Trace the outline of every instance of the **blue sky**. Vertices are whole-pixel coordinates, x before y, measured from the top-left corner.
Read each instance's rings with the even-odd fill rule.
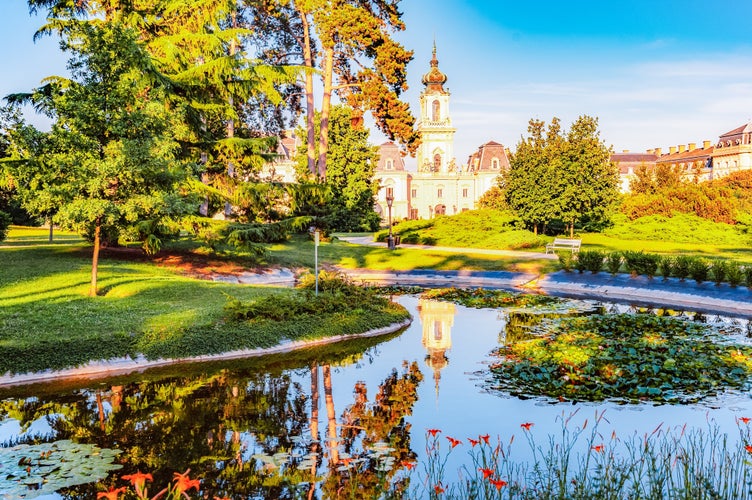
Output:
[[[453,124],[457,129],[455,151],[461,164],[474,149],[491,139],[513,148],[524,134],[531,116],[548,121],[555,115],[567,126],[582,113],[598,117],[602,138],[617,151],[647,149],[710,140],[752,119],[752,2],[719,0],[551,1],[525,2],[521,1],[403,0],[400,6],[408,29],[398,37],[416,55],[409,67],[410,88],[405,97],[417,113],[421,75],[428,70],[432,44],[436,40],[441,68],[448,76]],[[0,80],[0,95],[32,88],[45,76],[63,72],[65,64],[56,49],[56,40],[48,38],[33,44],[32,35],[43,19],[29,17],[23,0],[1,0],[0,31],[5,69]],[[384,138],[375,132],[372,140],[378,144]]]

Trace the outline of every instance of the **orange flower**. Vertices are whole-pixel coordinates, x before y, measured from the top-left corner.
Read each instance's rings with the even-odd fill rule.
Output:
[[[475,440],[471,438],[468,438],[468,440],[470,443],[472,447],[474,447],[480,443],[480,440]]]
[[[446,489],[442,487],[441,483],[440,483],[434,486],[435,493],[438,494],[436,495],[443,493],[445,490]]]
[[[153,476],[149,473],[145,474],[138,471],[137,473],[129,475],[122,476],[122,479],[129,481],[133,487],[134,486],[138,495],[142,495],[144,491],[144,487],[147,480],[149,481],[153,481]]]
[[[604,450],[604,445],[602,444],[598,444],[600,445],[595,445],[591,447],[591,449],[599,453],[602,453]]]
[[[447,436],[447,440],[448,439],[450,443],[452,448],[457,447],[455,446],[459,445],[463,443],[461,441],[451,437]]]
[[[97,493],[97,499],[104,498],[108,500],[118,500],[120,493],[124,493],[127,489],[125,487],[115,488],[117,489],[111,487],[107,492],[101,492]]]
[[[437,433],[438,433],[442,432],[438,429],[428,429],[427,432],[432,435],[431,436],[435,437]]]
[[[742,423],[747,424],[750,422],[750,418],[748,417],[740,417],[739,419]]]
[[[497,491],[508,484],[506,481],[500,479],[496,480],[490,477],[489,482],[496,487]]]
[[[404,461],[403,462],[402,460],[401,465],[409,470],[412,470],[416,466],[414,462]]]
[[[483,479],[486,479],[493,475],[494,471],[492,469],[486,468],[479,468],[478,470],[482,472],[483,474]]]
[[[484,444],[489,444],[489,437],[491,437],[487,434],[485,435],[481,435],[478,437],[486,443]]]
[[[530,422],[527,422],[520,425],[520,426],[527,431],[531,430],[530,429],[534,424]]]
[[[748,453],[752,454],[752,445],[747,445],[746,444],[745,449]]]
[[[187,469],[185,473],[174,473],[175,489],[176,493],[180,494],[193,488],[199,491],[200,485],[200,481],[197,479],[190,479],[188,475],[191,469]]]

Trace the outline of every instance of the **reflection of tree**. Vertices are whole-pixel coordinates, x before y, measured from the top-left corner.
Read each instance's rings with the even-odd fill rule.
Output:
[[[400,463],[414,460],[416,456],[410,447],[410,425],[404,418],[412,414],[412,409],[417,399],[417,387],[424,378],[416,362],[405,363],[401,374],[395,368],[380,386],[372,404],[368,405],[367,388],[363,382],[356,383],[354,390],[354,403],[343,412],[340,436],[344,452],[339,462],[330,471],[322,487],[325,498],[351,497],[356,498],[378,498],[386,491],[392,491],[398,497],[407,490],[408,483],[406,478],[400,477],[395,483],[391,483],[400,469]],[[382,443],[388,446],[379,448]]]

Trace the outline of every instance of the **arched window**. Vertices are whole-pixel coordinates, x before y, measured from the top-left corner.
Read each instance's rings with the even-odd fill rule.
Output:
[[[392,170],[393,168],[393,160],[391,159],[387,159],[386,162],[386,169],[388,170]]]
[[[441,167],[441,155],[437,153],[437,154],[434,155],[434,161],[433,168],[434,166],[434,171],[439,171]]]
[[[432,102],[432,120],[435,121],[439,121],[440,119],[440,103],[437,99]]]
[[[498,158],[493,158],[491,162],[492,169],[497,170],[499,169],[499,162]]]

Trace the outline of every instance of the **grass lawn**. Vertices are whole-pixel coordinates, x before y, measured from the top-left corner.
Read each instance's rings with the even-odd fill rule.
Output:
[[[46,229],[11,229],[8,241],[0,245],[0,373],[19,373],[74,366],[93,360],[114,358],[141,353],[149,357],[181,357],[276,345],[284,339],[311,338],[351,332],[362,332],[374,327],[385,326],[405,317],[407,313],[386,310],[381,317],[358,316],[310,318],[292,322],[236,322],[227,320],[223,309],[230,296],[245,301],[265,295],[294,293],[288,289],[227,284],[184,277],[175,270],[136,260],[101,258],[99,268],[100,296],[92,298],[87,296],[90,277],[91,249],[79,241],[73,244],[38,245],[35,235],[46,238]]]

